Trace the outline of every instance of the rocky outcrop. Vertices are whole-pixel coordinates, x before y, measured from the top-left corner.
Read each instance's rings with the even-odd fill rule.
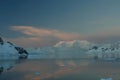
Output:
[[[2,38],[0,36],[0,43],[2,46],[4,42]]]
[[[20,47],[15,47],[15,48],[18,52],[20,54],[19,59],[26,59],[28,55],[28,52],[24,49]]]
[[[2,65],[0,68],[0,74],[3,72],[4,68]]]

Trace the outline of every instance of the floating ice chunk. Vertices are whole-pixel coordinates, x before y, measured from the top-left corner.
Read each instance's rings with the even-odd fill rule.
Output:
[[[36,72],[34,73],[36,76],[40,76],[40,72]]]
[[[112,80],[112,78],[102,78],[99,80]]]

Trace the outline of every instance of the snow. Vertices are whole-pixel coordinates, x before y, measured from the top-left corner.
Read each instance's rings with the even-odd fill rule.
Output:
[[[102,80],[112,80],[112,78],[101,78],[103,79],[99,79]]]
[[[3,45],[0,45],[0,53],[8,54],[6,53],[10,52],[8,53],[13,54],[17,53],[17,50],[15,50],[14,46],[10,45],[10,44],[5,42]]]
[[[106,58],[111,59],[115,58],[113,59],[118,58],[120,58],[120,47],[117,46],[120,44],[116,45],[116,43],[112,44],[105,44],[98,47],[99,46],[95,45],[99,48],[97,49],[92,49],[87,52],[89,55],[93,57],[94,56],[98,56],[100,58]],[[114,46],[114,44],[115,44],[115,45]],[[108,59],[106,59],[106,60],[107,60]]]
[[[28,59],[33,59],[38,58],[36,59],[45,58],[56,58],[56,59],[60,58],[58,59],[62,58],[60,59],[67,58],[74,58],[87,57],[85,55],[87,50],[92,46],[92,44],[85,40],[82,41],[78,40],[75,40],[71,41],[61,41],[56,44],[56,45],[49,47],[39,48],[35,48],[27,49],[27,50],[30,54],[28,57]]]
[[[24,52],[26,51],[23,50],[17,50],[16,47],[18,48],[19,47],[9,42],[7,42],[3,41],[1,37],[0,38],[0,73],[4,71],[10,70],[15,64],[16,66],[16,63],[21,59],[19,58],[23,58],[27,57],[28,54]],[[21,49],[20,46],[19,48]]]
[[[13,47],[15,46],[8,44],[10,43],[4,42],[4,44],[2,45],[0,45],[0,59],[17,59],[19,55],[18,56],[18,51]]]
[[[72,41],[61,41],[54,46],[55,47],[63,48],[68,47],[80,47],[86,49],[88,49],[90,47],[90,43],[88,41],[84,40],[80,41],[81,40],[74,40]]]
[[[27,51],[31,54],[28,57],[28,59],[38,59],[45,58],[49,59],[47,58],[52,59],[50,58],[54,59],[53,58],[57,59],[70,58],[91,58],[98,57],[100,59],[108,60],[120,58],[120,43],[119,41],[114,43],[110,43],[102,44],[92,43],[85,40],[74,40],[72,41],[61,41],[54,45],[55,46],[40,48],[35,48],[27,49]]]

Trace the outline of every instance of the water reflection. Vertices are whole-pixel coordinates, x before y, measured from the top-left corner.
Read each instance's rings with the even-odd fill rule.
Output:
[[[8,72],[4,72],[0,77],[0,80],[31,80],[100,80],[101,78],[112,77],[113,79],[114,80],[118,80],[120,79],[119,75],[120,75],[119,67],[120,69],[120,62],[105,62],[90,60],[82,60],[84,59],[76,60],[71,60],[73,59],[67,60],[68,59],[64,60],[29,60],[22,62],[24,63],[18,64],[9,71]],[[0,61],[1,64],[4,61]],[[5,62],[11,62],[9,61],[11,60],[7,61]],[[39,72],[39,76],[38,74]]]

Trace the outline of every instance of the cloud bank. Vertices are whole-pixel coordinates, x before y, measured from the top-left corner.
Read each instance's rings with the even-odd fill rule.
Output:
[[[72,40],[76,38],[79,38],[81,36],[79,34],[73,33],[68,33],[56,30],[51,30],[47,29],[37,28],[30,26],[14,26],[13,25],[12,30],[18,31],[24,34],[29,36],[40,37],[53,37],[63,40]]]

